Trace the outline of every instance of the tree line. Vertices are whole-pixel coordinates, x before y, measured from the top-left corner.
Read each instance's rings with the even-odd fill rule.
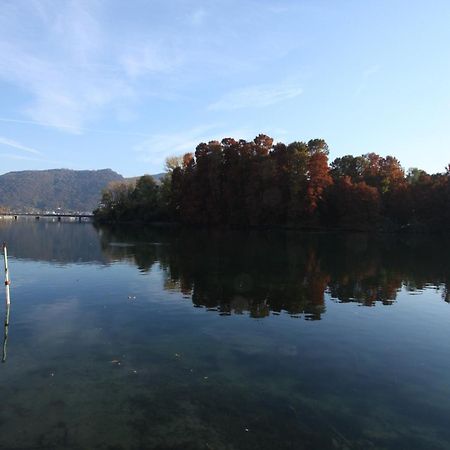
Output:
[[[450,164],[445,172],[431,175],[415,167],[406,172],[394,156],[385,157],[372,153],[356,156],[349,155],[337,158],[329,164],[327,143],[321,139],[313,139],[308,142],[274,143],[272,138],[260,133],[253,141],[237,140],[231,138],[199,144],[194,153],[187,153],[181,157],[169,157],[166,162],[166,174],[158,184],[149,174],[139,178],[136,183],[114,183],[103,192],[101,204],[94,214],[99,221],[121,222],[132,221],[152,222],[157,221],[216,227],[279,227],[317,229],[385,229],[448,230],[450,221]]]

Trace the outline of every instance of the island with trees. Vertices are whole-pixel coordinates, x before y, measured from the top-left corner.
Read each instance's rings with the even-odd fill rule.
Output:
[[[103,191],[101,203],[94,213],[98,222],[116,222],[175,223],[188,226],[229,227],[235,228],[264,227],[311,229],[448,231],[450,227],[450,165],[441,173],[431,175],[417,168],[410,169],[406,172],[395,157],[370,153],[359,156],[348,155],[335,159],[330,165],[328,160],[329,148],[323,139],[313,139],[308,142],[274,143],[272,138],[260,133],[253,141],[237,140],[231,138],[199,144],[194,153],[187,153],[183,156],[167,158],[166,173],[159,182],[149,175],[144,175],[134,183],[116,182]]]

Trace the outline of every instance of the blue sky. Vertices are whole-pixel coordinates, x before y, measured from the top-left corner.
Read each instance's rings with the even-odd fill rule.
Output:
[[[416,166],[431,172],[442,172],[450,160],[450,1],[316,0],[279,1],[271,0],[216,0],[202,1],[180,0],[103,0],[0,0],[0,173],[16,170],[53,168],[94,169],[109,167],[126,176],[162,172],[165,157],[193,151],[198,142],[226,137],[250,139],[262,132],[281,142],[324,138],[330,146],[330,159],[347,154],[374,152],[398,157],[405,168]]]

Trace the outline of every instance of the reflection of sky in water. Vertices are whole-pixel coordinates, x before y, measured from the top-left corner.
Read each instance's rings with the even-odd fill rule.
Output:
[[[263,281],[248,262],[260,254],[252,245],[241,249],[248,254],[235,272],[226,259],[231,255],[199,247],[196,254],[166,240],[164,245],[107,246],[109,238],[94,245],[96,258],[78,263],[77,247],[67,243],[64,260],[35,261],[36,257],[14,257],[14,244],[10,241],[12,289],[12,301],[7,361],[0,366],[0,448],[245,449],[291,449],[378,448],[445,449],[450,439],[447,422],[450,411],[450,368],[448,330],[449,304],[442,300],[443,292],[432,287],[441,276],[442,263],[411,273],[403,261],[388,267],[381,256],[364,270],[345,263],[346,277],[328,261],[323,248],[303,248],[306,256],[295,260],[293,254],[274,253],[268,243],[265,261],[254,261],[255,269],[267,265]],[[282,310],[279,316],[269,305],[268,314],[256,319],[249,318],[248,306],[262,310],[261,298],[284,294],[290,305],[299,295],[304,312],[299,320]],[[365,292],[376,289],[378,294],[395,291],[395,301],[364,308],[364,302],[338,302],[327,285],[335,282],[335,292]],[[303,321],[311,307],[304,295],[315,292],[325,282],[323,302],[319,321]],[[242,300],[244,314],[220,315],[228,306],[230,295]],[[401,283],[404,273],[421,288],[412,295]],[[251,286],[244,290],[235,280],[238,273],[247,273],[252,279]],[[92,229],[80,224],[77,242],[85,231],[91,240]],[[309,276],[321,283],[307,291]],[[128,242],[114,236],[111,242]],[[371,258],[378,254],[364,249]]]

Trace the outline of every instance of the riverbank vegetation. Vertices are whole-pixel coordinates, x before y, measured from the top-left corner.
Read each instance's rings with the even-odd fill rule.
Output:
[[[450,164],[443,173],[431,175],[415,167],[405,172],[398,160],[391,156],[383,157],[374,153],[355,156],[348,155],[336,159],[329,164],[327,143],[321,139],[313,139],[308,142],[278,143],[274,145],[272,138],[261,134],[252,141],[228,139],[199,144],[194,153],[187,153],[181,157],[168,158],[166,165],[167,173],[159,183],[147,174],[134,183],[113,183],[103,193],[101,203],[95,214],[96,220],[107,222],[171,222],[189,225],[220,227],[281,227],[315,229],[394,230],[403,229],[426,230],[448,230],[450,221]]]

